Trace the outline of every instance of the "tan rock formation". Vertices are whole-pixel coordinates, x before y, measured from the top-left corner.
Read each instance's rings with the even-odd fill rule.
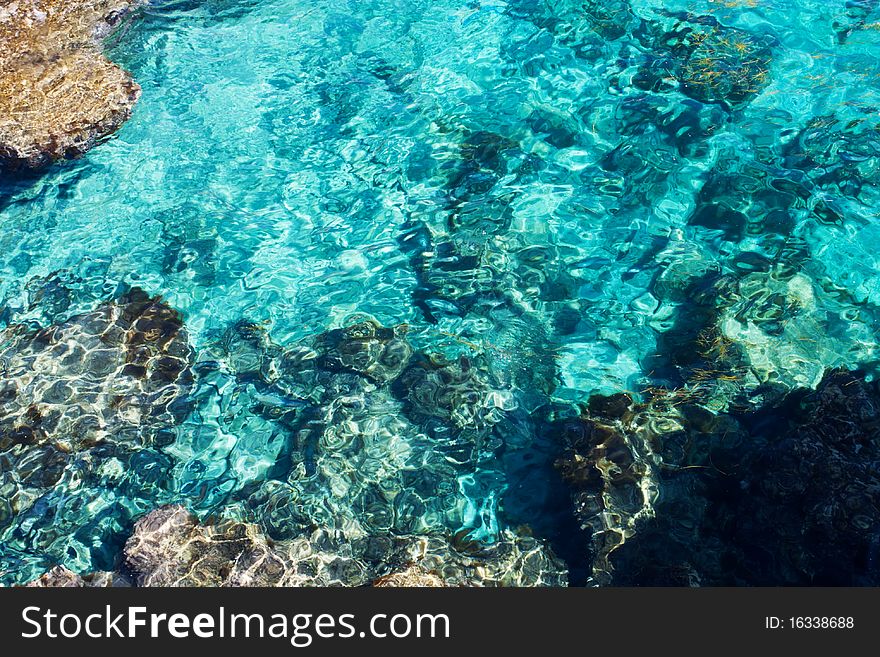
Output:
[[[81,576],[62,566],[56,566],[36,579],[28,583],[25,587],[38,588],[91,588],[124,587],[131,586],[130,582],[118,573],[103,571],[99,571]]]
[[[94,146],[98,140],[112,133],[128,118],[140,94],[140,87],[128,74],[101,54],[100,41],[139,0],[0,0],[0,168],[39,168],[57,160],[79,156]]]
[[[447,585],[443,579],[436,574],[425,571],[417,566],[413,565],[401,571],[397,572],[378,578],[373,584],[374,587],[390,588],[395,587],[401,587],[410,588],[417,587],[422,588],[429,587],[433,588],[438,587],[446,587]]]

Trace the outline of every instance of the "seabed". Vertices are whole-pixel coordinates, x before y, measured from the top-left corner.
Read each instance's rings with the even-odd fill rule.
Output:
[[[3,0],[0,10],[0,586],[739,586],[880,585],[880,258],[880,2],[872,0]]]

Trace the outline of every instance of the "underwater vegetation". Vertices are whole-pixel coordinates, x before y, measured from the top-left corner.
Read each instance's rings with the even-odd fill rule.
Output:
[[[589,0],[234,0],[67,3],[88,29],[49,39],[62,25],[36,0],[0,6],[1,75],[60,80],[57,93],[31,94],[24,82],[0,100],[13,108],[32,97],[41,126],[0,122],[0,404],[0,584],[46,586],[535,586],[878,585],[880,580],[880,403],[876,362],[880,321],[878,81],[880,77],[880,16],[874,2]],[[109,92],[87,91],[61,66],[67,56],[87,60]],[[27,68],[25,38],[65,46],[40,60],[63,68]],[[54,117],[80,105],[90,116],[59,136]],[[98,41],[131,5],[134,19],[101,48]]]

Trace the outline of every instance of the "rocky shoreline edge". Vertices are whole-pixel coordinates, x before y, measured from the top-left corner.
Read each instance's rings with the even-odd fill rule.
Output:
[[[0,170],[41,169],[56,161],[78,157],[90,150],[102,139],[113,133],[129,118],[141,92],[141,88],[128,73],[103,55],[101,42],[143,0],[16,0],[0,7],[0,87],[5,90],[0,96]]]

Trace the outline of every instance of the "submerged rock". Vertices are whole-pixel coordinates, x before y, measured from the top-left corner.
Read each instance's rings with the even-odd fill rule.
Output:
[[[351,541],[377,531],[410,532],[428,513],[421,498],[411,490],[416,487],[436,507],[430,515],[432,523],[442,523],[457,512],[450,494],[439,495],[437,488],[441,481],[448,489],[455,474],[416,424],[403,412],[402,403],[392,395],[392,386],[410,360],[413,349],[405,339],[405,327],[382,327],[371,319],[341,328],[336,328],[285,347],[275,345],[263,329],[250,323],[239,323],[225,333],[220,350],[231,349],[231,353],[217,355],[221,362],[234,371],[238,385],[246,387],[248,396],[261,402],[253,409],[287,436],[271,470],[273,478],[249,492],[248,508],[243,515],[261,522],[275,539],[287,539],[318,526],[327,531],[342,531]]]
[[[426,571],[416,566],[411,566],[403,570],[379,578],[373,583],[373,587],[443,587],[447,586],[443,579],[434,573]]]
[[[867,381],[863,373],[834,370],[826,373],[815,390],[800,388],[758,407],[714,413],[695,405],[682,405],[674,414],[659,415],[656,408],[646,408],[639,412],[655,424],[667,423],[667,431],[653,436],[660,494],[653,517],[641,525],[637,534],[612,555],[616,585],[787,585],[877,585],[880,580],[878,531],[880,516],[880,390],[876,381]]]
[[[454,485],[460,470],[468,473],[473,464],[448,444],[447,433],[465,435],[464,443],[487,433],[508,406],[482,366],[466,359],[452,362],[434,360],[423,372],[421,354],[414,356],[401,328],[385,328],[371,320],[325,333],[287,348],[274,345],[262,326],[242,321],[228,330],[209,354],[221,359],[202,361],[205,377],[225,369],[259,401],[257,410],[289,434],[289,442],[279,451],[272,478],[236,497],[228,516],[245,519],[202,522],[181,506],[162,507],[137,521],[120,559],[138,586],[363,586],[388,576],[386,585],[422,574],[421,581],[473,586],[566,585],[566,568],[541,540],[497,527],[478,540],[462,526],[469,514]],[[136,290],[124,298],[38,334],[14,332],[8,349],[13,362],[34,350],[36,358],[52,359],[56,334],[68,351],[81,345],[84,355],[99,341],[117,386],[139,373],[144,386],[153,380],[151,363],[168,356],[177,365],[164,401],[171,419],[178,403],[170,395],[188,391],[192,353],[175,312]],[[117,435],[131,438],[130,447],[146,446],[155,426],[142,408],[135,432],[109,411],[100,415],[115,422],[112,437],[99,432],[69,450],[111,443]],[[71,357],[40,369],[62,378],[81,375],[80,358]],[[18,412],[53,453],[55,436],[22,408]],[[28,404],[18,390],[3,403]],[[426,437],[421,423],[436,428],[437,438]],[[135,396],[124,401],[135,410],[144,398]],[[149,345],[175,354],[143,353]],[[62,401],[67,406],[81,398],[72,392]],[[134,364],[127,361],[129,352],[140,357]],[[64,578],[45,576],[50,583]],[[102,378],[88,380],[100,387]]]
[[[516,140],[488,131],[464,131],[457,143],[438,145],[436,149],[436,175],[444,184],[437,190],[445,204],[441,212],[409,215],[397,240],[403,252],[408,253],[417,281],[412,300],[428,322],[435,324],[446,318],[489,314],[492,310],[518,304],[512,291],[520,288],[519,283],[499,265],[510,246],[505,243],[514,214],[509,186],[512,177],[523,178],[531,175],[543,165],[533,156],[525,152]]]
[[[105,571],[99,571],[83,575],[79,575],[62,566],[56,566],[36,579],[26,584],[27,587],[38,588],[56,588],[60,587],[73,588],[89,588],[122,587],[132,586],[130,582],[120,573]]]
[[[167,506],[153,511],[137,522],[124,550],[126,566],[134,573],[137,584],[141,586],[218,586],[244,582],[254,585],[276,584],[295,575],[295,565],[271,547],[252,525],[227,521],[211,525],[203,525],[182,506]]]
[[[581,0],[575,3],[568,0],[510,0],[506,3],[511,14],[529,21],[552,34],[555,40],[570,49],[576,56],[591,59],[596,57],[610,43],[627,35],[640,25],[641,20],[634,12],[629,0]]]
[[[225,520],[212,524],[202,524],[182,506],[172,505],[156,509],[139,520],[123,551],[122,572],[99,572],[79,575],[59,565],[25,585],[35,587],[154,586],[160,587],[241,586],[287,586],[340,584],[331,577],[321,578],[326,573],[319,568],[312,568],[317,557],[307,546],[292,543],[277,546],[268,541],[254,525]]]
[[[243,320],[229,327],[213,350],[217,356],[239,380],[256,382],[273,388],[288,397],[315,404],[326,404],[345,396],[380,389],[400,376],[414,351],[406,339],[406,326],[384,327],[369,318],[351,325],[328,330],[308,339],[283,347],[274,343],[263,325]]]
[[[687,222],[691,225],[706,229],[730,242],[739,242],[748,236],[775,235],[788,239],[795,226],[793,208],[799,196],[805,193],[798,185],[789,190],[773,189],[782,186],[779,180],[771,177],[756,163],[743,164],[735,162],[732,154],[722,160],[707,175],[707,179],[700,191],[694,211]]]
[[[117,299],[101,304],[93,311],[36,331],[13,325],[0,333],[0,489],[4,493],[0,502],[0,529],[33,503],[37,497],[57,484],[69,466],[97,471],[100,464],[145,446],[168,444],[175,438],[169,429],[182,420],[188,411],[187,396],[193,381],[190,368],[194,356],[180,315],[157,298],[152,298],[140,289],[133,289]]]
[[[0,334],[0,371],[3,381],[0,397],[0,451],[16,447],[51,445],[65,453],[75,452],[103,442],[136,446],[167,441],[161,429],[179,422],[185,412],[183,398],[192,384],[193,351],[180,315],[163,302],[136,288],[113,301],[101,305],[92,312],[72,317],[65,322],[35,331],[13,326]]]
[[[495,541],[489,544],[468,539],[469,534],[463,531],[450,538],[434,535],[411,539],[408,545],[409,561],[422,571],[434,573],[444,581],[446,586],[515,587],[556,587],[567,586],[567,567],[542,541],[525,533],[516,533],[509,530],[501,531]]]
[[[828,369],[872,360],[874,348],[868,323],[851,312],[828,311],[845,299],[863,291],[856,288],[834,290],[809,263],[801,265],[806,256],[794,251],[801,241],[792,238],[787,262],[779,263],[757,252],[741,251],[723,265],[727,272],[714,271],[671,285],[672,280],[657,279],[653,289],[667,298],[683,301],[673,323],[659,335],[657,352],[647,361],[655,384],[646,389],[650,396],[671,394],[680,402],[685,396],[716,412],[732,407],[755,408],[778,400],[793,389],[816,387]]]
[[[510,392],[498,389],[486,368],[464,356],[455,361],[450,362],[440,357],[420,355],[396,382],[395,392],[404,402],[405,412],[416,421],[428,421],[437,420],[461,429],[479,431],[496,424],[507,410],[511,410],[517,406]]]
[[[12,168],[39,168],[57,160],[79,156],[93,147],[97,141],[115,131],[128,118],[140,94],[140,88],[131,76],[101,54],[100,41],[139,0],[15,0],[0,7],[0,119],[0,166]]]
[[[878,7],[878,0],[846,0],[844,13],[836,16],[832,24],[833,29],[837,36],[838,43],[843,44],[847,42],[852,34],[859,31],[864,30],[871,26],[870,19]]]
[[[804,185],[814,194],[800,193],[801,198],[809,198],[813,216],[823,224],[837,225],[872,216],[880,194],[877,175],[880,170],[880,122],[873,108],[856,105],[832,114],[813,117],[782,149],[784,163],[787,168],[803,173],[805,177]]]
[[[415,571],[446,585],[500,586],[565,585],[566,568],[542,541],[498,527],[490,506],[475,516],[469,500],[457,487],[457,477],[473,472],[473,439],[489,432],[508,406],[480,361],[435,361],[424,373],[416,363],[428,357],[414,354],[404,335],[405,327],[387,328],[365,320],[285,347],[274,344],[262,325],[241,321],[225,332],[217,344],[205,350],[197,367],[202,385],[212,376],[228,382],[255,401],[253,410],[285,436],[267,478],[239,491],[224,503],[224,520],[201,522],[183,507],[163,507],[139,519],[120,559],[138,586],[362,586],[398,573],[410,582]],[[406,395],[411,382],[421,393],[438,385],[437,394],[396,397],[400,390]],[[486,523],[486,532],[469,532],[473,523]],[[466,449],[449,444],[461,434]],[[423,425],[438,435],[429,437]]]
[[[336,372],[352,372],[365,377],[380,385],[397,378],[405,367],[413,351],[410,344],[403,338],[405,327],[385,328],[372,321],[365,321],[348,327],[328,331],[320,335],[316,341],[316,346],[321,353],[321,366],[329,371]]]
[[[139,520],[124,550],[126,567],[133,571],[138,586],[359,586],[373,582],[378,586],[437,586],[564,585],[565,567],[534,538],[506,535],[497,544],[479,549],[465,545],[460,550],[438,536],[410,537],[375,536],[352,542],[321,531],[282,541],[271,541],[253,524],[224,520],[211,524],[201,523],[181,506],[167,506],[156,510]]]
[[[622,392],[609,397],[593,396],[583,416],[556,421],[554,429],[566,451],[556,463],[563,479],[571,489],[575,515],[584,531],[590,534],[592,552],[591,583],[599,586],[612,582],[611,554],[635,534],[640,523],[654,514],[653,506],[657,493],[649,443],[643,430],[632,399]]]
[[[815,391],[795,394],[785,401],[794,407],[789,415],[793,420],[779,439],[768,435],[765,448],[751,453],[747,462],[744,493],[731,513],[739,515],[735,540],[740,546],[759,545],[775,557],[769,561],[753,553],[749,555],[754,579],[783,584],[877,585],[880,581],[880,392],[876,381],[868,382],[858,373],[837,370],[827,373]]]
[[[271,541],[253,524],[224,519],[212,523],[202,522],[180,505],[159,507],[139,520],[124,547],[122,572],[98,572],[80,576],[63,567],[56,567],[26,585],[34,587],[135,586],[186,587],[217,586],[249,587],[254,586],[432,586],[565,586],[566,568],[543,544],[531,537],[505,532],[495,544],[483,546],[440,536],[402,536],[378,535],[353,542],[331,532],[318,531],[287,540]]]

